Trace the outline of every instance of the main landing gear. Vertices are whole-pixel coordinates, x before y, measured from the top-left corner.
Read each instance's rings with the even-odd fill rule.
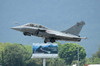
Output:
[[[53,43],[55,42],[55,39],[53,38],[45,38],[44,43],[50,42]]]

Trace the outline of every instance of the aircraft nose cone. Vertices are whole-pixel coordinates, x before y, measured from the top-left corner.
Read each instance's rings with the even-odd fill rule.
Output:
[[[10,29],[19,30],[20,30],[20,27],[13,27]]]

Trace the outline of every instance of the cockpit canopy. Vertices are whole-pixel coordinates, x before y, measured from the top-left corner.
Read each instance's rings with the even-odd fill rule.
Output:
[[[47,29],[47,28],[41,25],[37,24],[27,23],[29,24],[25,24],[25,26],[34,27],[40,28],[44,28]]]

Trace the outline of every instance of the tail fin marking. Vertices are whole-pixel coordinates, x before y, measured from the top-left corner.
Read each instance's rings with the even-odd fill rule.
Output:
[[[83,26],[84,24],[85,26],[85,22],[84,21],[80,21],[82,22],[79,22],[70,28],[64,31],[61,32],[73,34],[79,36],[79,34]]]

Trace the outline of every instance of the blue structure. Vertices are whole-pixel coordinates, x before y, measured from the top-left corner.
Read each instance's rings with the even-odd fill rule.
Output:
[[[45,54],[58,54],[58,45],[56,44],[33,44],[33,54],[35,54],[39,53],[40,55],[40,53]]]

